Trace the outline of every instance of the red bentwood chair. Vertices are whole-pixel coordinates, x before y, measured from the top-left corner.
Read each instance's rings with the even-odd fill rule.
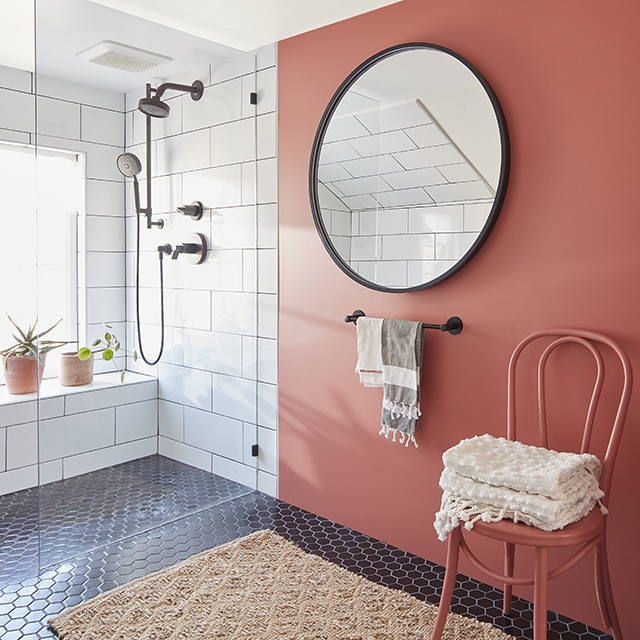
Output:
[[[594,549],[595,555],[595,578],[597,599],[606,630],[617,640],[624,640],[614,604],[609,574],[606,544],[606,528],[607,518],[597,506],[584,518],[559,530],[546,531],[524,524],[505,519],[490,523],[477,521],[470,532],[462,526],[456,527],[448,536],[446,570],[438,613],[431,640],[440,640],[450,605],[455,583],[460,549],[462,549],[474,566],[495,580],[504,584],[503,613],[509,615],[513,585],[534,585],[534,640],[547,640],[547,591],[548,581],[562,574]],[[550,355],[559,347],[568,343],[580,345],[590,352],[595,362],[594,386],[589,402],[579,453],[596,453],[593,442],[603,442],[592,434],[599,402],[605,379],[605,351],[613,352],[621,366],[621,375],[613,376],[616,386],[616,401],[603,455],[598,456],[602,465],[600,485],[605,494],[602,503],[607,503],[613,470],[628,407],[632,384],[632,372],[629,358],[616,342],[603,335],[588,331],[559,329],[535,332],[517,345],[510,359],[508,370],[508,395],[507,438],[516,441],[516,368],[524,351],[528,354],[537,346],[537,397],[539,445],[548,448],[547,415],[547,365]],[[474,534],[487,537],[504,543],[504,574],[496,572],[475,556],[464,537]],[[531,547],[535,549],[533,578],[514,577],[515,545]],[[575,547],[570,557],[555,568],[549,568],[549,549]]]

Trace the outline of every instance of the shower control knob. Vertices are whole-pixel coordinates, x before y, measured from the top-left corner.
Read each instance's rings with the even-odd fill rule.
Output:
[[[191,264],[202,264],[206,259],[208,251],[208,244],[205,236],[201,233],[192,234],[192,241],[177,245],[175,247],[172,254],[171,259],[175,260],[182,254],[189,255]]]
[[[177,208],[182,214],[190,217],[195,220],[198,220],[202,218],[204,207],[202,202],[198,201],[194,201],[189,205],[184,205]]]

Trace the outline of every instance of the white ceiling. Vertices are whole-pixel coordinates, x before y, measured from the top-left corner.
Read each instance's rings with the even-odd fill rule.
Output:
[[[90,0],[96,3],[193,34],[202,38],[244,51],[250,51],[262,46],[394,3],[401,0],[180,0],[179,4],[174,0]]]
[[[238,50],[251,51],[268,44],[395,3],[402,0],[36,0],[35,41],[36,68],[39,73],[116,91],[126,91],[148,81],[165,79],[238,54]],[[143,73],[130,73],[94,64],[77,57],[78,53],[105,40],[113,41],[170,57],[174,60]],[[20,67],[15,55],[21,50],[25,52],[23,68],[27,68],[33,53],[33,26],[25,23],[25,16],[16,16],[16,21],[22,20],[22,34],[15,25],[10,27],[5,6],[23,4],[23,0],[2,0],[3,26],[0,32],[0,64]]]

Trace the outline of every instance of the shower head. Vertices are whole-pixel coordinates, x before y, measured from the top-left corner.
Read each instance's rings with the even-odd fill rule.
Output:
[[[147,97],[139,99],[138,108],[139,110],[146,115],[159,118],[167,118],[170,112],[170,108],[168,104],[162,101],[156,96],[154,97]]]
[[[134,178],[141,172],[142,168],[141,162],[137,156],[131,153],[124,153],[117,157],[117,166],[120,172],[126,177]]]
[[[192,99],[197,102],[202,96],[204,91],[204,87],[202,81],[196,80],[190,85],[186,85],[171,83],[164,83],[154,89],[147,83],[147,93],[145,97],[140,99],[138,105],[139,110],[146,115],[153,117],[164,118],[168,116],[170,112],[170,106],[160,99],[166,90],[175,90],[189,93]],[[155,92],[154,96],[150,95]]]

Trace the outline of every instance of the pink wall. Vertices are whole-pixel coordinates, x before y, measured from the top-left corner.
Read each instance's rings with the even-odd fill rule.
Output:
[[[541,0],[537,2],[405,0],[397,5],[283,42],[279,47],[280,315],[280,497],[285,500],[442,564],[446,546],[437,541],[431,522],[440,500],[438,484],[442,452],[461,438],[488,431],[502,436],[505,411],[505,372],[508,355],[517,341],[531,330],[560,324],[609,332],[627,348],[640,378],[640,306],[638,293],[640,221],[637,190],[640,96],[638,79],[640,5],[633,0],[619,0],[614,5],[593,0]],[[364,59],[386,47],[411,40],[438,43],[463,55],[489,80],[502,104],[510,130],[512,154],[510,183],[501,217],[479,254],[459,273],[433,288],[408,294],[375,293],[349,280],[332,262],[315,231],[308,202],[307,169],[314,133],[328,100],[343,78]],[[362,388],[355,374],[355,329],[341,320],[356,307],[371,315],[439,322],[454,314],[462,317],[466,330],[458,337],[428,331],[425,354],[423,414],[418,430],[419,450],[393,445],[378,436],[380,390]],[[637,456],[640,449],[640,407],[634,396],[610,500],[610,543],[613,585],[626,634],[634,629],[640,557],[633,545],[639,529]],[[550,608],[601,628],[591,586],[591,563],[587,561],[575,572],[553,583]]]

